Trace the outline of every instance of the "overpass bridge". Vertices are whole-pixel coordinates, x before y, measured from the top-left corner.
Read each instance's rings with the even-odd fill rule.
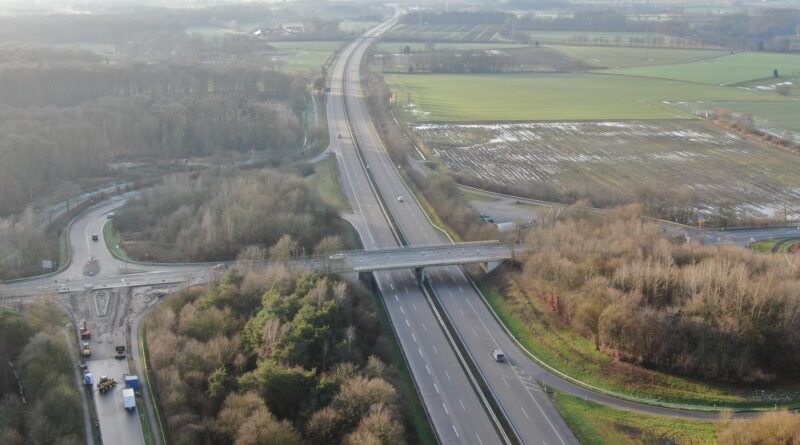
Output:
[[[512,259],[522,251],[520,246],[493,241],[484,242],[466,242],[460,243],[390,248],[374,250],[357,250],[334,253],[326,257],[311,257],[300,260],[294,262],[312,270],[327,271],[342,273],[371,272],[402,269],[415,269],[419,270],[430,267],[481,263],[487,271],[494,269],[503,261]]]
[[[289,265],[319,272],[348,273],[373,272],[403,269],[413,269],[420,276],[425,268],[451,265],[480,264],[489,272],[505,260],[513,259],[522,252],[522,246],[492,241],[482,241],[369,250],[357,250],[337,252],[322,256],[299,257],[288,260]],[[195,284],[207,282],[221,273],[219,265],[224,264],[230,268],[239,264],[255,269],[268,267],[272,261],[244,263],[231,262],[201,263],[128,263],[114,272],[95,277],[85,276],[79,279],[58,280],[51,277],[27,280],[0,285],[0,298],[20,297],[47,294],[79,292],[90,290],[182,283]]]

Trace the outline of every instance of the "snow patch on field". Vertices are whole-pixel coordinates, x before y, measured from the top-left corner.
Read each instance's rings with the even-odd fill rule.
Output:
[[[688,194],[695,208],[714,208],[720,205],[733,205],[736,210],[750,215],[777,216],[790,203],[800,208],[800,156],[758,145],[731,132],[696,121],[608,121],[601,122],[455,123],[423,123],[411,125],[413,129],[457,177],[505,190],[536,191],[541,198],[566,200],[587,196],[599,205],[634,201],[644,189],[666,194]]]

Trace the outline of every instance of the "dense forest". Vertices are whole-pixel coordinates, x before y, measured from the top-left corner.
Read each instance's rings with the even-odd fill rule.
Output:
[[[85,443],[80,394],[74,379],[74,368],[63,326],[67,321],[65,314],[53,303],[43,302],[25,307],[22,313],[0,309],[0,395],[0,443],[5,445],[42,444],[79,445]]]
[[[295,444],[402,444],[406,434],[401,415],[403,408],[394,384],[395,371],[377,357],[386,351],[371,296],[361,287],[347,284],[336,278],[289,270],[282,266],[275,266],[263,273],[242,275],[231,269],[216,286],[186,290],[168,299],[164,309],[153,313],[144,326],[160,402],[164,409],[169,432],[174,443],[208,444],[217,443],[290,445]]]
[[[310,188],[300,177],[268,169],[247,171],[213,169],[197,174],[178,174],[169,176],[160,184],[143,192],[141,197],[130,201],[118,211],[114,223],[121,236],[125,250],[132,258],[168,261],[205,261],[234,260],[243,251],[253,260],[265,259],[269,254],[268,249],[282,239],[293,246],[290,250],[295,254],[310,253],[321,243],[330,243],[330,239],[346,232],[345,222],[337,217],[336,210],[326,205],[316,191]]]
[[[215,68],[181,66],[109,67],[105,65],[42,68],[0,65],[0,160],[0,187],[4,192],[0,197],[0,214],[17,210],[65,182],[87,177],[109,175],[108,163],[113,160],[142,158],[169,159],[209,155],[226,151],[257,151],[277,160],[302,143],[302,130],[299,115],[302,109],[304,80],[283,73],[242,66]]]
[[[764,382],[797,377],[796,369],[800,364],[800,275],[782,257],[755,253],[736,247],[710,247],[664,239],[659,225],[641,220],[641,208],[633,206],[599,217],[572,218],[532,232],[526,242],[531,253],[524,261],[521,272],[509,274],[509,282],[524,292],[540,299],[560,320],[593,340],[597,348],[621,360],[669,372],[731,382]]]
[[[176,61],[135,62],[121,57],[111,63],[94,53],[29,43],[2,43],[0,49],[0,189],[0,279],[13,278],[41,272],[41,259],[59,260],[57,237],[67,221],[44,219],[39,209],[52,203],[72,199],[84,192],[123,178],[151,180],[164,173],[159,166],[131,171],[125,166],[143,161],[148,165],[171,165],[177,160],[200,157],[224,158],[231,162],[238,158],[254,159],[261,163],[278,165],[302,147],[304,130],[301,117],[305,107],[306,78],[275,71],[270,63],[252,56],[253,49],[241,55],[230,51],[213,63],[195,63]],[[215,48],[216,44],[199,42],[199,48]],[[182,161],[172,170],[184,170]],[[37,212],[24,209],[36,206]]]

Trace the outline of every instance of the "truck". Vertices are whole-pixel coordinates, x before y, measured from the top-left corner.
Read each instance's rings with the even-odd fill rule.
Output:
[[[82,339],[87,339],[91,338],[91,332],[88,328],[88,324],[86,320],[82,320],[82,326],[80,330],[80,335]]]
[[[87,342],[82,343],[82,344],[80,352],[81,356],[86,357],[90,356],[92,351],[90,344]]]
[[[135,409],[136,407],[135,395],[134,390],[130,388],[122,389],[123,402],[123,406],[126,410],[131,411]]]

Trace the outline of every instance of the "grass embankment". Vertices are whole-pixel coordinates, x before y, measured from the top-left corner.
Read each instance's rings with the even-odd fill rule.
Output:
[[[745,101],[779,103],[792,100],[777,95],[714,85],[651,78],[587,73],[561,73],[543,74],[472,75],[387,75],[386,81],[397,95],[398,105],[406,117],[421,121],[484,121],[539,120],[543,121],[653,119],[693,118],[692,113],[664,104],[663,101]],[[409,109],[409,96],[413,106]]]
[[[494,309],[503,323],[524,346],[545,363],[572,377],[588,384],[621,394],[663,402],[714,407],[727,407],[735,409],[769,409],[778,406],[800,407],[800,392],[797,388],[787,391],[780,391],[782,396],[791,391],[795,394],[793,402],[776,404],[768,391],[749,391],[708,383],[693,379],[663,373],[616,361],[605,353],[596,350],[592,341],[558,322],[536,298],[525,295],[512,288],[503,295],[495,284],[487,279],[479,280],[478,285],[490,306]]]
[[[118,258],[128,261],[133,261],[124,249],[118,232],[114,227],[113,221],[108,221],[103,227],[103,237],[106,243],[107,248]]]
[[[686,420],[640,414],[608,407],[557,391],[551,395],[559,412],[572,430],[582,445],[636,445],[640,444],[713,445],[717,443],[715,423],[710,422]]]
[[[788,251],[790,247],[799,242],[800,242],[800,238],[771,238],[773,239],[760,240],[753,243],[749,246],[751,250],[764,253],[783,253]]]
[[[315,173],[307,177],[306,181],[319,192],[323,200],[329,205],[345,212],[351,212],[352,210],[349,202],[346,197],[341,191],[339,180],[340,176],[337,163],[334,156],[330,156],[315,164]]]

